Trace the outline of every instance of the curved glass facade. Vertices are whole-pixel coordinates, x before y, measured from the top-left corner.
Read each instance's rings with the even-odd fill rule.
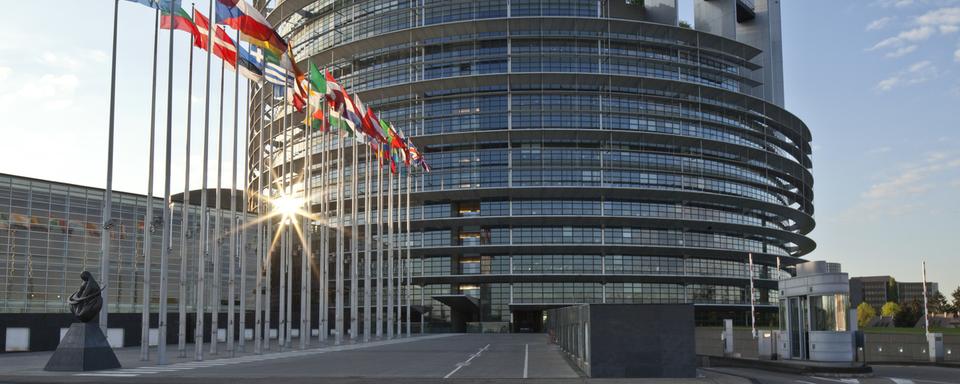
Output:
[[[461,316],[432,296],[458,294],[479,298],[481,310],[472,320],[511,323],[539,309],[570,303],[695,303],[700,313],[750,310],[750,275],[755,279],[757,306],[775,312],[778,295],[775,281],[787,274],[776,266],[789,267],[816,246],[806,235],[814,226],[809,130],[797,117],[775,105],[746,94],[759,84],[749,75],[759,67],[749,61],[760,51],[737,41],[689,29],[616,17],[601,2],[580,0],[406,1],[285,1],[278,7],[290,16],[269,15],[289,37],[298,60],[329,68],[342,84],[411,137],[427,158],[434,171],[413,174],[411,200],[414,305],[422,303],[432,325],[452,324]],[[261,133],[256,112],[250,140],[250,188],[265,184],[271,145],[292,145],[295,160],[309,153],[320,160],[324,145],[307,149],[298,128],[289,133],[274,127]],[[313,172],[314,204],[336,200],[336,193],[322,188],[337,180],[339,163],[327,170],[315,159]],[[272,178],[286,180],[283,168],[276,166]],[[301,12],[291,12],[288,5],[296,2]],[[358,173],[366,175],[363,154]],[[276,152],[272,164],[281,164],[281,154]],[[373,174],[372,192],[381,187]],[[753,255],[754,268],[747,266],[748,253]],[[345,164],[346,178],[355,171]],[[357,197],[368,193],[361,184]]]

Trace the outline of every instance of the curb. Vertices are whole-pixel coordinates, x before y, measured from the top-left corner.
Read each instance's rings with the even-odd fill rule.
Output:
[[[779,362],[774,360],[760,360],[736,358],[698,355],[699,366],[704,368],[715,367],[751,368],[783,373],[807,375],[817,374],[822,375],[829,375],[835,377],[860,377],[872,374],[873,370],[872,367],[866,365],[860,366],[832,366],[804,365],[792,363],[788,364]]]

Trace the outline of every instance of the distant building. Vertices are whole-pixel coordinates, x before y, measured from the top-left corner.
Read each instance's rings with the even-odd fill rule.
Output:
[[[151,310],[155,317],[159,309],[160,260],[162,237],[163,198],[153,197],[153,220],[145,223],[148,198],[143,195],[113,191],[113,216],[116,224],[110,229],[104,229],[101,217],[103,189],[5,174],[0,174],[0,352],[51,350],[56,348],[60,337],[74,320],[66,299],[79,287],[81,271],[90,271],[99,282],[106,281],[100,274],[101,236],[110,236],[110,274],[104,286],[109,294],[109,340],[114,347],[139,345],[144,275],[144,226],[153,223],[151,258]],[[187,263],[185,285],[180,285],[181,252],[182,196],[174,196],[172,223],[173,234],[168,266],[168,342],[176,343],[178,336],[178,311],[181,304],[188,310],[188,341],[192,342],[197,288],[195,284],[197,271],[206,271],[208,281],[227,281],[229,266],[229,241],[222,241],[219,253],[221,260],[220,279],[214,277],[213,259],[218,254],[213,246],[203,266],[198,265],[197,253],[200,228],[200,191],[194,191],[191,196],[184,236],[187,246]],[[256,236],[248,228],[246,253],[241,253],[249,271],[254,271]],[[211,236],[215,236],[214,216],[220,212],[224,234],[232,227],[228,211],[210,204]],[[216,289],[221,289],[220,298],[227,298],[227,285],[214,286],[209,283],[205,288],[209,298]],[[254,286],[255,274],[251,272],[246,276],[248,288]],[[222,299],[219,316],[226,317],[227,301]],[[229,205],[229,189],[224,191],[221,207]],[[250,289],[244,294],[248,304],[253,302],[254,290]],[[185,290],[185,302],[180,301],[180,288]],[[212,299],[208,303],[207,313],[213,312]]]
[[[853,306],[858,306],[861,302],[866,302],[878,310],[887,302],[892,301],[902,305],[923,299],[922,282],[898,282],[891,276],[850,277],[850,299]],[[934,282],[927,282],[928,295],[932,295],[938,292],[938,284]]]

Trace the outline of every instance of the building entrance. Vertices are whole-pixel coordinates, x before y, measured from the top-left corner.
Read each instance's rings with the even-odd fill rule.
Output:
[[[511,332],[518,333],[539,333],[544,332],[544,323],[543,318],[544,314],[543,310],[515,310],[512,312],[513,318],[513,327]]]

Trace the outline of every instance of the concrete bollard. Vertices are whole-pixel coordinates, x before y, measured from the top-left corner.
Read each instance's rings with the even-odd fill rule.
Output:
[[[929,357],[929,361],[936,363],[944,361],[944,352],[943,333],[928,333],[927,336],[928,347]]]
[[[725,356],[729,357],[734,355],[734,342],[733,323],[733,319],[724,319],[724,330],[720,338],[724,341],[724,348],[723,352]]]

